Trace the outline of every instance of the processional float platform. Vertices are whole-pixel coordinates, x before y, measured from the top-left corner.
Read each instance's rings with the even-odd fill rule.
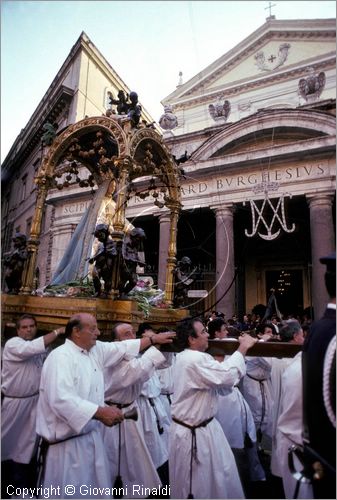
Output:
[[[174,328],[177,322],[188,315],[188,311],[184,309],[169,309],[151,308],[147,318],[138,308],[136,300],[117,300],[93,298],[49,297],[42,297],[27,295],[16,295],[2,294],[2,334],[7,338],[6,331],[12,329],[15,322],[22,314],[32,314],[36,318],[39,332],[45,333],[59,327],[65,326],[71,315],[83,312],[89,313],[95,316],[103,338],[110,336],[112,328],[116,322],[129,322],[136,328],[141,323],[146,321],[156,328],[163,326]]]
[[[116,322],[127,322],[132,324],[136,329],[139,324],[146,321],[156,329],[162,326],[175,328],[177,322],[187,316],[189,312],[185,309],[169,309],[151,308],[149,316],[145,317],[144,313],[138,309],[138,303],[134,300],[116,300],[92,298],[44,297],[25,295],[14,295],[2,294],[2,339],[4,340],[15,334],[15,322],[23,314],[32,314],[36,318],[40,335],[56,328],[65,326],[71,315],[82,312],[90,313],[96,317],[102,340],[109,339],[112,328]],[[301,350],[302,346],[294,344],[279,342],[258,342],[248,351],[247,355],[252,356],[277,357],[293,357]],[[209,340],[208,352],[213,355],[229,355],[237,350],[239,343],[236,339],[227,339],[223,340]],[[175,343],[163,345],[160,350],[172,352],[178,352],[182,349]],[[59,343],[63,342],[61,337]]]

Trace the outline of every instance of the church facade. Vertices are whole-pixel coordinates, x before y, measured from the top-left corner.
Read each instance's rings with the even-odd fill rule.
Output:
[[[319,262],[319,257],[333,251],[335,243],[335,56],[335,20],[278,21],[272,15],[264,25],[219,59],[161,101],[176,116],[176,126],[164,132],[166,141],[176,158],[189,158],[183,165],[185,177],[182,183],[183,210],[178,228],[178,258],[189,255],[199,272],[199,288],[209,291],[201,309],[210,308],[225,312],[228,319],[234,314],[249,312],[257,304],[266,304],[272,288],[276,289],[280,310],[285,314],[298,314],[307,309],[321,315],[327,299],[323,277],[324,267]],[[159,284],[162,278],[160,270],[164,261],[168,222],[164,214],[159,216],[159,240]],[[144,213],[144,223],[150,219],[147,215],[148,204],[137,198],[128,215]]]
[[[227,317],[248,312],[257,304],[266,304],[270,290],[276,288],[280,311],[286,314],[300,314],[307,309],[319,317],[327,300],[323,279],[324,267],[319,262],[319,257],[333,251],[335,242],[335,104],[336,80],[335,20],[278,21],[272,16],[256,31],[234,48],[162,100],[168,120],[161,120],[165,142],[182,167],[181,189],[183,206],[178,225],[177,258],[190,257],[194,271],[194,296],[188,305],[193,313],[213,309],[225,312]],[[58,132],[87,116],[99,116],[106,113],[110,97],[116,98],[119,89],[129,92],[128,87],[114,71],[86,35],[82,34],[27,125],[18,137],[3,164],[2,229],[3,255],[10,251],[11,238],[17,231],[29,234],[35,200],[34,176],[44,153],[40,143],[45,122],[57,122]],[[54,190],[48,196],[38,257],[39,287],[49,282],[81,217],[91,203],[92,191],[85,187],[81,190],[69,187],[61,192]],[[147,264],[144,274],[152,276],[160,288],[164,283],[170,224],[168,215],[152,197],[134,196],[129,203],[126,216],[133,225],[142,227],[146,233],[145,253]],[[153,118],[143,109],[144,119],[151,123]]]

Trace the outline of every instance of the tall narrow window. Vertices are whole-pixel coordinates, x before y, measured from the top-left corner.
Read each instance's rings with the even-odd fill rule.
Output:
[[[5,253],[9,251],[11,247],[11,242],[13,235],[14,223],[11,222],[6,225],[5,232],[3,240],[2,252]]]
[[[27,179],[27,174],[25,174],[21,179],[21,184],[22,182],[21,189],[21,201],[24,201],[26,198]]]
[[[26,220],[26,234],[27,240],[30,236],[30,234],[32,222],[32,217],[31,217]]]
[[[110,99],[114,99],[114,96],[112,92],[108,90],[106,90],[105,93],[104,105],[105,109],[112,109],[112,105],[110,101]]]
[[[9,198],[10,196],[8,192],[4,198],[3,204],[2,213],[3,218],[7,216],[9,211]]]

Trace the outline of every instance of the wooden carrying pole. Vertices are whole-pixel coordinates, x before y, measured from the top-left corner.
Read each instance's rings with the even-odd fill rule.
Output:
[[[274,357],[281,358],[285,357],[290,358],[294,357],[296,354],[302,350],[302,346],[297,344],[293,344],[281,342],[257,342],[253,347],[248,350],[247,355],[248,356]],[[230,355],[234,353],[240,345],[237,339],[226,339],[224,340],[209,340],[209,346],[207,352],[212,355]],[[182,350],[178,345],[176,341],[171,344],[165,344],[161,346],[161,351],[172,352],[179,352]]]

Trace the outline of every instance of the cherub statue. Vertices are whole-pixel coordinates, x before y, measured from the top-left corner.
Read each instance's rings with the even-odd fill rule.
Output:
[[[195,279],[196,268],[192,268],[192,263],[190,257],[184,256],[177,264],[173,272],[175,277],[175,285],[174,292],[175,290],[174,299],[174,307],[182,307],[186,305],[187,293],[190,287]]]
[[[137,269],[138,265],[144,266],[145,262],[141,260],[139,254],[143,249],[143,242],[146,237],[144,230],[141,228],[134,228],[124,239],[122,251],[123,261],[123,266],[121,271],[120,292],[120,296],[125,296],[135,287],[138,280]]]
[[[54,140],[56,136],[56,132],[58,127],[58,123],[54,123],[46,122],[43,126],[44,133],[41,138],[42,144],[46,146],[50,146]]]
[[[118,98],[117,100],[110,97],[110,104],[115,105],[117,105],[117,113],[120,115],[125,115],[127,114],[129,109],[129,105],[127,103],[128,95],[125,95],[124,91],[123,90],[119,90],[118,94]]]
[[[138,126],[140,120],[142,109],[141,105],[138,102],[138,94],[135,92],[130,92],[129,97],[130,101],[128,113],[128,116],[131,120],[133,126],[136,127]]]
[[[8,289],[8,294],[18,294],[20,289],[22,285],[22,274],[24,267],[25,262],[28,256],[26,245],[27,247],[27,240],[25,235],[21,233],[16,233],[12,240],[14,245],[14,249],[12,253],[5,260],[5,282]]]
[[[138,102],[138,94],[135,92],[130,92],[130,94],[125,94],[123,90],[119,90],[118,95],[118,100],[110,98],[110,104],[117,105],[117,111],[118,115],[127,115],[131,121],[132,127],[138,127],[140,120],[142,109],[141,105]]]
[[[89,264],[95,264],[92,274],[96,297],[102,297],[100,296],[108,297],[112,287],[112,278],[113,262],[117,255],[117,247],[115,242],[111,238],[109,232],[109,228],[107,224],[98,224],[95,229],[94,236],[98,239],[99,243],[97,251],[95,255],[89,259]],[[104,292],[102,292],[101,278],[104,282]]]

